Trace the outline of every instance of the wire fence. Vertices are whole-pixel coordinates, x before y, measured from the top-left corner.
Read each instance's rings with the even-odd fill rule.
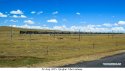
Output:
[[[92,34],[83,34],[79,33],[75,34],[60,34],[56,33],[50,34],[20,34],[20,31],[8,31],[2,32],[5,30],[1,30],[3,31],[0,31],[0,38],[1,36],[0,43],[0,47],[3,48],[8,47],[6,48],[11,48],[10,51],[12,48],[16,48],[21,50],[21,51],[30,55],[31,51],[33,53],[41,52],[41,54],[45,55],[49,55],[53,54],[54,55],[58,55],[60,51],[61,53],[59,54],[66,54],[62,52],[66,52],[68,56],[69,55],[71,55],[67,53],[72,51],[76,52],[81,52],[83,53],[88,51],[88,54],[90,49],[90,53],[92,49],[96,50],[100,50],[100,53],[102,49],[105,50],[116,49],[118,50],[125,49],[125,35],[123,34]],[[20,48],[27,48],[25,52],[23,49],[22,49]],[[1,51],[1,53],[5,50]],[[14,49],[15,51],[17,50],[15,49]],[[81,53],[79,53],[80,56]],[[82,52],[83,51],[85,52]],[[13,53],[14,55],[14,52]]]

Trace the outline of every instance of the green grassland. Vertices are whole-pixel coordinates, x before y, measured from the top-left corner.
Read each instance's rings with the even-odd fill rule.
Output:
[[[12,28],[12,39],[11,36],[11,28],[9,27],[0,27],[0,67],[32,67],[33,64],[44,63],[53,61],[57,61],[65,59],[76,58],[82,56],[93,55],[97,55],[101,53],[113,52],[114,51],[125,50],[125,34],[87,34],[81,34],[80,37],[80,42],[79,40],[79,36],[77,35],[68,35],[64,34],[60,35],[56,34],[54,37],[54,35],[46,34],[20,34],[19,31],[22,30],[28,30],[30,29]],[[40,30],[43,31],[52,31],[50,30]]]

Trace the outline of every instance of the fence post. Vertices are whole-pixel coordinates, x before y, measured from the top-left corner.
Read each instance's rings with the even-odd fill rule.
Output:
[[[92,47],[95,48],[95,43],[93,41]]]
[[[116,40],[115,44],[117,48],[118,45],[118,42]]]
[[[10,36],[12,41],[12,39],[13,35],[12,34],[13,34],[12,29],[13,31],[12,26],[11,24],[11,34]]]
[[[30,43],[31,41],[31,32],[30,34]]]
[[[54,40],[55,38],[55,29],[54,31]]]
[[[79,31],[79,42],[80,40],[80,29]]]
[[[47,45],[46,55],[49,55],[49,49]]]
[[[112,29],[112,40],[114,38],[114,34]]]

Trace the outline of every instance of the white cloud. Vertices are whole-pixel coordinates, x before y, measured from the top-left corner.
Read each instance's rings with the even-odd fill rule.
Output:
[[[59,13],[60,12],[56,11],[52,13],[54,15]]]
[[[26,24],[21,26],[23,28],[30,28],[30,26]]]
[[[112,27],[111,30],[113,30],[115,32],[119,32],[119,31],[123,32],[124,31],[125,33],[125,28],[121,27]]]
[[[14,27],[19,27],[16,25],[8,25]]]
[[[24,15],[21,15],[20,18],[28,18]]]
[[[15,11],[11,11],[10,14],[22,14],[24,13],[20,10],[13,10]]]
[[[0,17],[6,17],[8,16],[0,12]]]
[[[26,28],[31,29],[29,28],[34,29],[51,29],[49,27],[41,26],[31,26],[27,24],[25,24],[20,26],[16,25],[12,25],[13,27]],[[10,26],[11,26],[11,25],[10,24]]]
[[[30,20],[25,20],[24,23],[27,24],[34,24],[34,21]]]
[[[38,15],[43,13],[43,11],[40,11],[37,13]]]
[[[75,14],[80,15],[80,13],[78,12]]]
[[[79,31],[79,30],[83,32],[110,32],[110,29],[108,28],[99,27],[97,26],[96,28],[96,25],[92,25],[80,26],[75,26],[75,25],[70,27],[66,27],[65,25],[61,26],[54,26],[53,29],[67,31]]]
[[[114,25],[109,23],[104,23],[103,26],[110,27],[112,27]]]
[[[18,22],[18,20],[15,20],[11,19],[10,22]]]
[[[74,26],[76,25],[70,27],[62,26],[54,26],[53,29],[67,31],[79,31],[79,30],[83,32],[112,32],[112,30],[115,32],[125,32],[125,28],[123,27],[109,27],[111,28],[107,27],[98,27],[98,25],[93,25],[79,26]]]
[[[43,13],[43,11],[35,12],[37,11],[31,11],[31,14],[37,14],[38,15]]]
[[[125,34],[125,28],[122,26],[115,26],[114,24],[106,23],[105,23],[101,25],[96,24],[98,25],[96,25],[92,24],[80,26],[73,25],[73,26],[68,27],[64,25],[60,26],[53,26],[52,28],[45,26],[47,25],[39,26],[32,26],[27,24],[34,24],[34,22],[30,20],[26,20],[25,23],[25,25],[20,26],[16,26],[19,27],[28,28],[39,29],[43,29],[56,30],[69,31],[79,31],[79,30],[83,32],[113,32],[111,31],[116,32],[124,32]],[[55,21],[56,19],[49,19],[51,20],[47,20],[47,22],[53,22],[51,23],[55,22],[53,23],[57,22]]]
[[[35,14],[36,12],[35,11],[31,11],[31,14]]]
[[[103,27],[96,27],[96,25],[92,25],[80,26],[74,26],[76,25],[68,27],[64,25],[62,26],[55,26],[52,28],[45,26],[31,26],[27,24],[21,26],[13,25],[15,27],[27,28],[38,29],[43,29],[56,30],[69,31],[79,31],[79,30],[83,32],[113,32],[111,31],[116,32],[125,32],[125,28],[123,27],[111,27],[113,28],[109,27],[111,28]]]
[[[12,27],[24,28],[29,28],[31,27],[27,24],[25,24],[20,26],[16,25],[12,25]],[[10,24],[10,26],[11,26],[11,25]]]
[[[11,16],[14,18],[18,18],[18,16],[16,15]]]
[[[109,23],[105,23],[101,25],[103,26],[108,27],[113,27],[125,25],[125,21],[118,21],[118,22],[113,24]]]
[[[16,18],[28,18],[24,15],[14,15],[11,17]]]
[[[62,26],[54,26],[53,29],[58,30],[66,30],[68,28],[64,25]]]
[[[125,21],[120,21],[116,24],[119,25],[125,25]]]
[[[57,23],[59,22],[55,19],[50,19],[48,20],[47,21],[47,22],[52,23]]]

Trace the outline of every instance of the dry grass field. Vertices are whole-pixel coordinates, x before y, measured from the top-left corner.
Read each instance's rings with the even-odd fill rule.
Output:
[[[43,64],[53,61],[57,61],[57,62],[64,59],[79,58],[77,57],[84,56],[93,55],[97,56],[101,53],[105,53],[117,51],[121,50],[125,50],[125,34],[88,34],[80,35],[80,42],[79,40],[79,36],[77,35],[63,35],[65,34],[60,35],[56,34],[55,36],[48,34],[21,34],[18,32],[22,29],[20,28],[12,28],[12,38],[11,35],[11,28],[9,27],[0,27],[0,67],[32,67],[35,63],[35,65],[45,63]],[[52,66],[54,65],[50,65],[48,66]],[[41,66],[44,67],[44,66],[45,65]],[[45,31],[47,30],[42,30]],[[90,60],[92,59],[87,59]]]

